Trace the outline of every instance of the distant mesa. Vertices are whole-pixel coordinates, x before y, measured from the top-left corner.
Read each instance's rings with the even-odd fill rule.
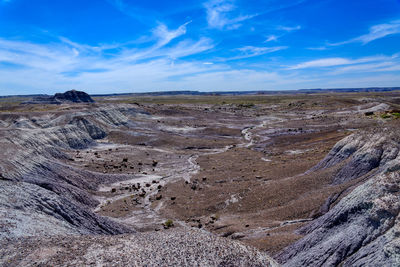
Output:
[[[90,95],[82,91],[71,90],[64,93],[57,93],[53,96],[41,96],[35,97],[30,101],[24,103],[26,104],[53,104],[74,103],[92,103],[96,102],[90,97]]]
[[[54,97],[54,98],[56,101],[67,102],[67,101],[77,103],[93,103],[94,101],[88,94],[82,91],[71,90],[64,93],[56,93]]]

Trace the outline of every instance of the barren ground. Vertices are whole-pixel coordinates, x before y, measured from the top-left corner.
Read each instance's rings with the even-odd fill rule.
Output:
[[[305,173],[324,158],[335,143],[356,130],[379,123],[380,117],[367,117],[361,110],[374,104],[359,102],[360,95],[349,95],[345,98],[323,95],[278,97],[277,102],[264,96],[248,100],[239,98],[220,99],[220,103],[208,104],[209,99],[199,99],[197,103],[184,104],[189,98],[174,99],[168,98],[142,99],[144,103],[139,105],[151,116],[134,119],[136,126],[126,131],[119,129],[111,132],[107,141],[113,144],[113,148],[96,149],[80,152],[83,158],[75,159],[74,163],[94,171],[109,173],[126,173],[138,177],[132,180],[106,187],[95,193],[103,203],[97,210],[99,214],[115,218],[142,231],[157,231],[162,229],[161,223],[168,219],[174,220],[176,228],[181,224],[204,229],[222,236],[236,239],[273,254],[302,237],[294,231],[321,214],[320,209],[329,197],[340,192],[342,198],[357,181],[335,186],[330,184],[334,169]],[[140,182],[140,189],[131,188]]]
[[[400,93],[387,93],[327,94],[297,95],[209,97],[140,97],[134,98],[108,97],[96,98],[96,107],[123,106],[134,107],[142,112],[131,116],[129,125],[108,128],[108,137],[97,141],[97,145],[85,149],[64,151],[70,156],[62,162],[76,168],[102,174],[124,174],[126,180],[102,184],[90,192],[100,204],[94,209],[96,213],[128,226],[140,232],[169,231],[162,226],[167,219],[172,220],[175,228],[184,227],[200,228],[220,236],[237,240],[274,255],[303,236],[295,230],[325,213],[362,181],[363,177],[337,185],[332,184],[332,177],[340,166],[313,171],[308,171],[324,158],[338,141],[356,131],[389,123],[396,118],[381,118],[385,111],[379,110],[368,116],[364,111],[384,103],[397,107]],[[0,118],[55,114],[79,111],[82,107],[63,105],[59,106],[15,105],[2,103]]]

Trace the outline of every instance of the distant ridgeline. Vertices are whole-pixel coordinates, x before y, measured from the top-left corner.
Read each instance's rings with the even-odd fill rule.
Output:
[[[248,91],[214,91],[206,92],[185,90],[177,91],[161,91],[155,92],[133,93],[122,93],[100,94],[92,94],[93,97],[118,96],[176,96],[181,95],[204,96],[233,95],[256,95],[293,94],[304,94],[327,93],[345,93],[368,92],[381,92],[400,91],[400,87],[371,87],[367,88],[342,88],[320,89],[310,89],[288,90],[270,90]],[[24,104],[42,104],[47,103],[52,104],[71,103],[91,103],[95,102],[87,93],[80,91],[73,90],[63,93],[58,93],[53,96],[43,95],[16,95],[0,96],[0,99],[14,97],[32,97],[32,101],[24,102]]]
[[[91,96],[97,97],[112,96],[174,96],[183,95],[202,96],[235,95],[260,95],[264,94],[268,95],[281,94],[302,94],[325,93],[335,93],[370,92],[380,92],[399,91],[400,87],[372,87],[368,88],[344,88],[322,89],[308,89],[271,91],[270,90],[258,91],[217,91],[205,92],[185,90],[186,91],[163,91],[155,92],[133,93],[111,94],[96,94]]]
[[[94,103],[95,101],[86,93],[81,91],[71,90],[64,93],[57,93],[53,96],[39,96],[35,97],[30,101],[24,102],[24,104],[52,104],[73,103]]]

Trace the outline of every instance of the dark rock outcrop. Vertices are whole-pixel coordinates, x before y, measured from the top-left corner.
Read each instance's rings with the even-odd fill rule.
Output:
[[[71,90],[64,93],[57,93],[53,96],[56,101],[63,102],[84,103],[92,103],[95,101],[86,93],[81,91]]]
[[[71,90],[64,93],[57,93],[53,96],[41,96],[33,98],[31,101],[25,102],[23,103],[26,104],[52,104],[73,103],[94,103],[95,101],[86,93],[81,91]]]

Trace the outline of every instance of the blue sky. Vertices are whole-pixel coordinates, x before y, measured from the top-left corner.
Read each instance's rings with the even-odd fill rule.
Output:
[[[231,90],[284,90],[288,89],[387,86],[400,86],[400,0],[231,0],[179,1],[87,0],[83,1],[25,0],[0,0],[0,95],[16,94],[53,93],[74,88],[92,93],[113,93],[176,90],[222,91]]]

